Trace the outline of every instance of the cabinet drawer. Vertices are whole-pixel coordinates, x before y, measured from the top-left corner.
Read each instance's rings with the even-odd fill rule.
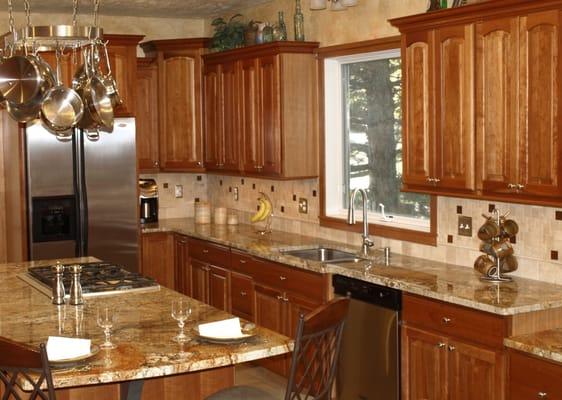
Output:
[[[507,321],[503,318],[492,314],[454,305],[440,301],[428,299],[413,295],[403,295],[403,321],[408,325],[412,325],[428,329],[443,335],[456,337],[494,347],[503,348],[503,339],[507,336]]]
[[[253,286],[253,282],[251,277],[234,272],[231,273],[231,303],[233,314],[237,312],[247,316],[248,315],[253,315],[253,305],[254,299]]]
[[[323,302],[325,289],[324,291],[325,280],[323,275],[311,272],[300,270],[272,262],[264,261],[264,268],[258,272],[260,273],[253,276],[255,280],[269,286],[301,295],[315,302]]]
[[[252,276],[256,273],[263,269],[264,265],[264,261],[260,259],[255,258],[248,254],[233,250],[232,249],[231,258],[231,269],[240,273]]]
[[[206,262],[210,264],[227,268],[230,268],[230,252],[229,248],[214,244],[205,241],[189,238],[189,253],[190,257]]]
[[[509,400],[552,399],[562,399],[562,382],[560,378],[562,375],[562,365],[559,365],[514,351],[509,350],[509,372],[510,380],[508,384],[509,396]]]

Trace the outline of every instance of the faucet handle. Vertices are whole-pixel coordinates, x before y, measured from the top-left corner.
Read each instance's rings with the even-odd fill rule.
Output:
[[[374,242],[370,239],[371,238],[365,237],[363,241],[364,244],[369,247],[373,247],[374,246]]]

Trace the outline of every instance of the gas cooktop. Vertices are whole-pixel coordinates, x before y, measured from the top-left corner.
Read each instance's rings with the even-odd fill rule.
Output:
[[[139,273],[129,271],[118,265],[105,262],[79,264],[83,266],[80,278],[83,294],[86,297],[114,294],[135,291],[146,291],[159,290],[160,287],[154,279],[140,275]],[[35,267],[29,268],[26,274],[22,274],[21,278],[47,295],[51,295],[51,290],[54,274],[49,265],[45,267]],[[63,281],[67,297],[70,292],[71,276],[70,271],[65,271],[63,275]]]

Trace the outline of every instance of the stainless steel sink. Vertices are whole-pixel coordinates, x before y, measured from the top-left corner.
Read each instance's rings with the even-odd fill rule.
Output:
[[[293,250],[282,250],[281,253],[303,259],[325,263],[334,262],[358,262],[366,259],[359,257],[353,253],[331,248],[318,247],[314,248]]]

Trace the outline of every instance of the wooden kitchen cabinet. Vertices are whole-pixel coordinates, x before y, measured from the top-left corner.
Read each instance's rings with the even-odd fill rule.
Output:
[[[169,233],[158,232],[156,233],[146,233],[142,235],[142,243],[141,272],[142,274],[153,278],[161,285],[171,289],[175,289],[174,246],[173,234]]]
[[[158,69],[158,108],[159,130],[159,158],[161,171],[196,172],[203,171],[203,133],[202,110],[202,58],[207,42],[206,38],[188,39],[159,40],[142,43],[141,46],[147,56],[156,58]]]
[[[510,379],[508,400],[515,400],[540,399],[562,399],[562,394],[562,365],[545,359],[540,359],[528,354],[509,349],[509,373]]]
[[[157,172],[160,166],[159,157],[159,132],[158,109],[158,70],[155,60],[151,58],[139,58],[137,61],[137,75],[136,88],[137,96],[135,104],[136,110],[136,118],[137,156],[139,172],[146,173]]]
[[[404,99],[403,141],[404,145],[404,190],[419,192],[532,204],[555,205],[562,199],[562,141],[558,139],[562,126],[561,84],[562,60],[559,54],[562,48],[562,5],[555,1],[545,6],[541,3],[507,0],[500,2],[488,2],[465,8],[462,13],[454,9],[391,20],[402,32]]]
[[[299,178],[314,177],[318,175],[317,77],[316,60],[313,53],[318,43],[277,42],[269,44],[204,55],[207,87],[205,91],[206,137],[207,168],[273,178]],[[243,146],[235,146],[239,142]]]
[[[255,294],[253,278],[250,276],[231,271],[231,310],[232,314],[251,321],[255,321],[254,308],[255,298]]]
[[[186,236],[174,234],[175,277],[176,282],[175,289],[179,292],[191,297],[192,293],[192,274],[189,256],[188,238]]]
[[[506,384],[505,357],[503,347],[503,339],[507,334],[507,322],[501,317],[413,295],[404,295],[403,300],[402,359],[402,398],[411,400],[430,399],[444,400],[448,399],[499,400],[504,399]],[[482,333],[489,331],[488,335]]]

